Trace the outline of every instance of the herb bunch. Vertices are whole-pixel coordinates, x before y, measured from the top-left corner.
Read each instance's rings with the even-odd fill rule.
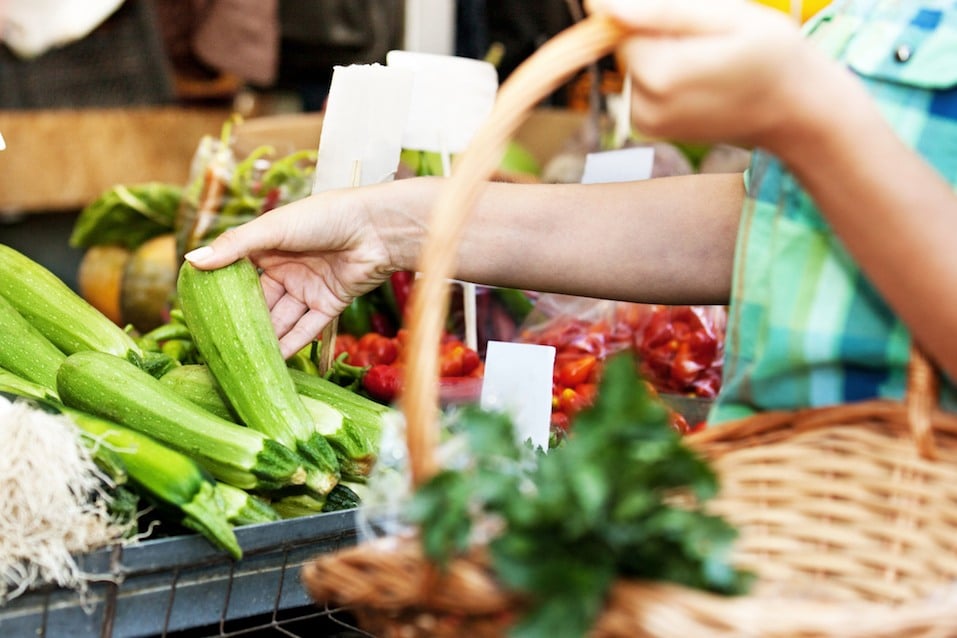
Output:
[[[408,512],[410,519],[420,527],[425,554],[441,565],[468,548],[480,521],[498,530],[487,542],[494,572],[505,587],[523,594],[529,605],[511,633],[515,638],[543,638],[558,635],[586,635],[599,616],[612,583],[619,577],[672,582],[725,595],[745,592],[751,575],[733,568],[728,559],[737,531],[721,518],[705,513],[701,507],[718,492],[717,478],[706,462],[688,447],[670,426],[667,409],[650,392],[639,377],[633,356],[623,353],[608,359],[596,403],[577,417],[574,435],[547,454],[517,442],[509,417],[472,407],[461,410],[456,423],[470,444],[471,462],[462,467],[443,470],[417,489]],[[694,496],[676,505],[673,496],[678,493]]]

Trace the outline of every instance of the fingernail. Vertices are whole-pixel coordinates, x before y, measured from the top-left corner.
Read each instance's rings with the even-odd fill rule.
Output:
[[[202,246],[186,253],[183,258],[192,263],[201,262],[212,256],[214,251],[212,247],[207,245],[208,246]]]

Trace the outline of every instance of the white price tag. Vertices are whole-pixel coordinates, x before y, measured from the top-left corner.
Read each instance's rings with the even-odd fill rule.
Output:
[[[332,189],[380,183],[392,180],[397,169],[401,150],[402,131],[411,101],[413,77],[410,72],[377,64],[363,65],[335,66],[319,141],[317,164],[312,192],[316,193]]]
[[[498,87],[497,71],[490,63],[470,58],[397,50],[387,53],[387,66],[411,70],[414,74],[414,85],[408,120],[404,130],[403,148],[436,152],[451,155],[465,150],[475,133],[492,110]]]
[[[487,347],[484,380],[481,393],[480,406],[484,409],[505,412],[511,415],[520,441],[531,439],[533,444],[547,450],[550,428],[553,370],[556,350],[553,346],[495,341],[489,341]]]
[[[654,148],[650,146],[644,146],[590,153],[586,157],[583,175],[581,182],[585,184],[619,182],[641,180],[651,178],[654,160]]]

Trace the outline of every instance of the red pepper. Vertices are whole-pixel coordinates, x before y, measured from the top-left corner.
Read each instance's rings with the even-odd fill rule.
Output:
[[[478,353],[457,339],[449,339],[440,344],[440,377],[454,377],[469,376],[481,363]]]
[[[266,194],[263,200],[263,203],[261,207],[261,213],[269,212],[274,209],[279,205],[281,196],[281,189],[277,187],[272,187]]]
[[[347,333],[341,333],[336,336],[334,344],[334,358],[338,358],[345,351],[350,360],[355,352],[357,341],[356,337]]]
[[[558,383],[566,387],[573,387],[591,380],[598,365],[598,358],[591,354],[567,356],[563,353],[556,356],[555,379]]]
[[[350,357],[350,364],[362,367],[380,364],[391,364],[396,361],[398,353],[396,345],[393,339],[374,332],[370,332],[359,337],[354,350]]]
[[[385,336],[390,335],[394,335],[396,330],[391,317],[386,313],[377,311],[373,311],[370,315],[370,325],[372,330],[377,333]]]
[[[383,403],[392,403],[397,397],[401,389],[401,372],[398,366],[383,364],[377,364],[371,366],[363,376],[362,383],[363,387],[372,398]]]
[[[390,276],[390,283],[392,287],[398,313],[400,320],[404,317],[412,291],[416,273],[408,271],[397,271]]]
[[[558,404],[559,410],[567,415],[571,418],[583,409],[589,405],[587,399],[573,388],[563,388],[558,396]]]

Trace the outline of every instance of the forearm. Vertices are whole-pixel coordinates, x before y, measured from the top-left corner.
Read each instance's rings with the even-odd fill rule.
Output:
[[[863,89],[856,87],[830,91],[826,84],[814,90],[819,97],[839,95],[840,110],[817,104],[817,119],[811,118],[797,127],[791,141],[776,151],[804,184],[860,266],[926,350],[952,378],[957,378],[957,339],[953,338],[957,322],[957,304],[950,301],[957,278],[957,256],[952,245],[957,233],[957,200],[950,184],[897,137]]]
[[[666,177],[633,183],[588,185],[527,185],[490,183],[484,190],[469,221],[459,251],[458,278],[487,284],[613,299],[667,303],[728,303],[735,237],[744,192],[741,174]],[[414,268],[421,248],[429,205],[441,184],[440,180],[416,180],[401,186],[387,214],[391,221],[385,224],[386,243],[395,246],[395,260],[405,267]]]

